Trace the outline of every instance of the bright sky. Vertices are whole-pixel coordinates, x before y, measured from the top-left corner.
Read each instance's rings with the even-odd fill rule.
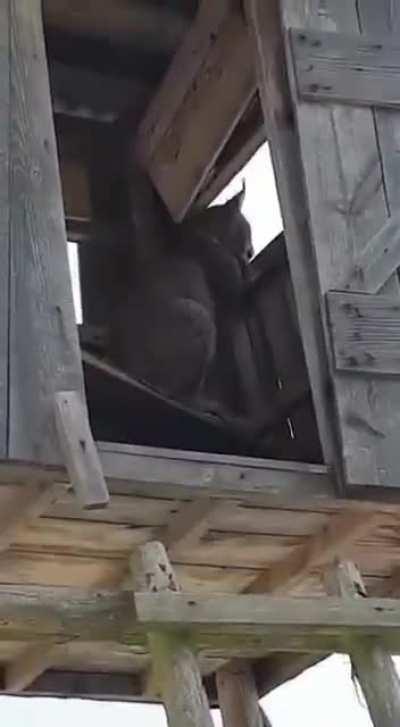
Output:
[[[278,689],[261,702],[275,727],[291,727],[295,725],[311,727],[342,727],[347,724],[353,727],[372,727],[366,708],[362,704],[351,680],[348,657],[338,655],[309,670],[298,678]],[[53,727],[70,727],[71,723],[78,725],[96,721],[98,727],[112,723],[114,727],[166,727],[166,721],[162,708],[151,706],[70,700],[52,700],[9,698],[0,698],[0,707],[4,723],[12,723],[13,727]],[[241,188],[242,178],[246,178],[246,198],[242,209],[252,227],[254,248],[258,252],[282,230],[282,224],[269,151],[266,143],[256,154],[246,167],[228,186],[216,201],[224,201]],[[75,296],[78,296],[76,259],[72,251],[71,262]],[[219,715],[215,714],[216,725],[220,727]]]

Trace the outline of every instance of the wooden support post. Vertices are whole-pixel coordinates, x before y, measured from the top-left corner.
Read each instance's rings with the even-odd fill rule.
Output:
[[[258,695],[253,673],[250,665],[240,661],[235,661],[229,667],[219,670],[216,675],[216,681],[220,708],[222,715],[224,727],[271,727],[270,723],[260,706],[258,702]]]
[[[372,721],[375,727],[394,727],[400,724],[400,681],[392,658],[374,639],[352,636],[349,640],[349,649],[354,673],[363,691],[368,707]],[[345,599],[361,598],[367,595],[361,576],[354,564],[350,562],[338,562],[327,576],[327,588],[329,592],[339,594]]]
[[[9,232],[11,272],[10,278],[8,383],[9,387],[8,458],[49,465],[62,463],[62,449],[68,454],[67,464],[73,485],[77,469],[81,467],[80,490],[81,502],[88,507],[104,505],[108,502],[107,490],[87,419],[83,374],[74,310],[67,251],[65,225],[42,20],[42,3],[38,0],[10,0],[8,26],[10,37],[10,96],[9,187],[10,207]],[[62,432],[60,443],[54,423],[54,397],[57,392],[72,392],[75,417],[81,421],[77,433]],[[78,440],[77,451],[72,452],[72,436]]]
[[[169,727],[214,727],[205,692],[202,685],[200,671],[194,654],[187,639],[170,631],[157,631],[147,633],[153,659],[153,668],[166,711]],[[153,542],[140,547],[131,560],[131,567],[135,585],[135,591],[147,591],[151,593],[176,592],[179,587],[164,547],[161,543]]]

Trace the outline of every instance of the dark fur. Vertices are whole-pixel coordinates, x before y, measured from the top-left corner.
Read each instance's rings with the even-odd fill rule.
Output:
[[[216,305],[227,310],[239,305],[243,287],[243,269],[251,250],[250,227],[240,211],[243,192],[224,205],[213,207],[199,213],[181,225],[174,225],[164,216],[156,219],[154,214],[144,215],[143,211],[149,203],[149,190],[142,186],[136,196],[134,187],[132,193],[133,223],[137,245],[137,261],[130,284],[116,307],[110,329],[111,350],[115,362],[127,372],[173,398],[199,405],[203,386],[216,352],[217,329],[216,318]]]

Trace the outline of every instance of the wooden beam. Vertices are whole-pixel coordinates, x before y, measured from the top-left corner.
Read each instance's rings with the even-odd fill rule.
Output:
[[[216,509],[217,506],[216,501],[209,498],[197,499],[189,503],[183,504],[176,513],[169,520],[166,530],[160,534],[162,542],[166,548],[170,557],[175,557],[178,552],[183,550],[187,544],[192,544],[199,541],[205,534],[209,527],[209,518]]]
[[[187,639],[178,634],[168,633],[161,629],[147,632],[153,659],[153,666],[167,715],[169,724],[175,727],[212,727],[213,723],[205,692],[202,685],[200,672],[196,659]],[[162,543],[152,542],[140,548],[132,559],[131,563],[136,589],[141,588],[150,593],[164,594],[178,591],[179,587]]]
[[[29,646],[15,661],[5,667],[4,672],[4,691],[11,693],[17,693],[22,691],[32,684],[35,680],[53,664],[57,649],[57,645],[44,643],[37,645]]]
[[[303,98],[310,101],[327,101],[357,105],[399,107],[400,103],[399,85],[400,77],[400,45],[392,40],[393,36],[389,34],[376,36],[370,35],[363,37],[358,34],[302,29],[293,29],[290,35],[294,60],[298,93]]]
[[[260,706],[258,702],[258,695],[253,673],[249,664],[238,661],[226,668],[216,672],[216,680],[219,703],[224,727],[271,727],[270,723]]]
[[[208,0],[203,0],[197,16],[176,55],[138,130],[136,152],[149,174],[174,219],[181,220],[189,209],[214,162],[246,108],[255,90],[254,68],[251,61],[250,44],[244,21],[234,2],[213,3]]]
[[[90,509],[103,507],[108,504],[109,496],[97,451],[91,434],[87,411],[81,398],[76,391],[65,391],[56,393],[54,398],[56,425],[69,476],[79,503],[82,507]]]
[[[42,20],[41,0],[11,0],[10,30],[11,36],[11,89],[10,196],[11,200],[10,235],[12,274],[10,287],[9,358],[9,385],[10,389],[8,439],[8,457],[23,461],[58,465],[62,461],[59,441],[54,423],[54,392],[74,391],[85,426],[82,448],[90,448],[91,474],[96,467],[96,476],[91,480],[96,491],[85,495],[86,505],[107,501],[107,491],[88,423],[82,366],[75,318],[66,242],[65,225]]]
[[[0,96],[1,100],[0,111],[0,457],[5,458],[7,454],[7,435],[8,401],[9,396],[8,383],[9,336],[8,338],[9,316],[10,255],[9,236],[10,206],[9,193],[10,114],[10,11],[10,3],[6,0],[0,0]]]
[[[19,527],[24,525],[38,517],[48,510],[56,502],[58,498],[65,489],[64,485],[55,485],[49,482],[45,483],[38,482],[18,487],[9,500],[3,503],[0,518],[0,552],[7,550],[16,537]]]
[[[223,658],[259,658],[272,651],[325,654],[332,651],[347,652],[349,636],[373,637],[396,654],[400,653],[400,602],[392,599],[364,599],[356,603],[334,598],[295,598],[267,597],[259,595],[223,595],[211,596],[189,593],[135,593],[136,615],[132,607],[132,594],[119,591],[103,591],[89,592],[60,587],[38,587],[0,586],[0,636],[2,640],[37,644],[54,640],[58,643],[73,640],[85,642],[110,641],[145,648],[147,641],[145,632],[162,630],[166,633],[190,634],[203,656],[219,654]]]
[[[376,294],[381,289],[400,266],[400,213],[394,213],[370,240],[356,259],[348,279],[344,280],[340,287],[345,290],[351,289]]]
[[[326,525],[320,532],[309,538],[306,544],[295,549],[293,554],[273,564],[270,570],[261,573],[247,588],[245,592],[273,594],[289,590],[299,584],[311,573],[326,566],[337,557],[345,555],[354,546],[355,542],[363,537],[378,523],[379,514],[371,512],[369,513],[353,511],[348,511],[330,517]]]
[[[400,681],[392,657],[378,644],[361,636],[349,639],[349,647],[354,673],[363,691],[374,727],[392,727],[400,722]],[[353,563],[341,562],[329,573],[329,591],[339,593],[345,600],[357,600],[367,595],[361,576]]]
[[[338,464],[338,454],[333,406],[328,393],[329,372],[327,356],[323,341],[323,329],[321,313],[315,303],[318,298],[318,285],[315,268],[309,263],[312,259],[312,249],[307,217],[307,203],[304,186],[304,178],[297,132],[290,93],[285,54],[285,39],[281,21],[280,3],[276,0],[245,0],[244,8],[251,39],[251,49],[255,60],[258,82],[266,129],[266,136],[270,143],[270,148],[284,224],[287,249],[305,355],[310,381],[321,443],[325,462],[331,464]]]

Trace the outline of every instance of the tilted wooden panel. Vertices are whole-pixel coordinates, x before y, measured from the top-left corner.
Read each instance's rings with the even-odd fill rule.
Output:
[[[9,170],[9,106],[10,86],[9,81],[10,75],[9,20],[9,0],[0,0],[0,139],[0,457],[5,458],[7,447],[7,420],[8,398],[8,325],[9,303],[9,188],[8,184]]]
[[[298,92],[304,99],[336,101],[343,103],[398,107],[400,103],[400,44],[392,41],[390,34],[377,37],[337,32],[324,32],[311,30],[293,29],[290,33],[296,74]]]
[[[335,368],[339,371],[350,371],[354,373],[385,374],[400,375],[400,300],[392,297],[335,292],[330,292],[327,297]]]
[[[298,98],[297,87],[292,87],[308,196],[310,220],[319,279],[320,293],[323,297],[328,291],[341,289],[344,281],[351,281],[355,263],[361,258],[369,240],[381,230],[390,216],[396,213],[400,204],[399,194],[400,160],[397,152],[400,118],[397,111],[381,111],[342,104],[308,103]],[[389,377],[368,377],[340,371],[333,378],[344,472],[347,485],[383,485],[396,487],[400,481],[400,460],[398,456],[400,395],[400,383]],[[381,20],[391,31],[397,18],[391,11],[392,5],[383,3],[378,12],[375,5],[351,1],[344,3],[326,0],[323,11],[317,6],[311,8],[306,1],[282,0],[285,27],[306,27],[313,30],[331,30],[334,26],[338,31],[358,33],[367,30],[371,34],[384,32],[377,20]],[[398,276],[392,275],[382,290],[385,294],[399,296]],[[359,280],[350,284],[350,289],[362,290]],[[381,113],[391,114],[383,122]]]
[[[136,150],[172,217],[176,220],[181,220],[189,209],[214,162],[247,107],[256,87],[253,67],[251,61],[251,49],[246,27],[241,14],[233,10],[234,4],[227,1],[222,5],[205,1],[201,6],[198,16],[172,63],[142,122],[138,132]]]

